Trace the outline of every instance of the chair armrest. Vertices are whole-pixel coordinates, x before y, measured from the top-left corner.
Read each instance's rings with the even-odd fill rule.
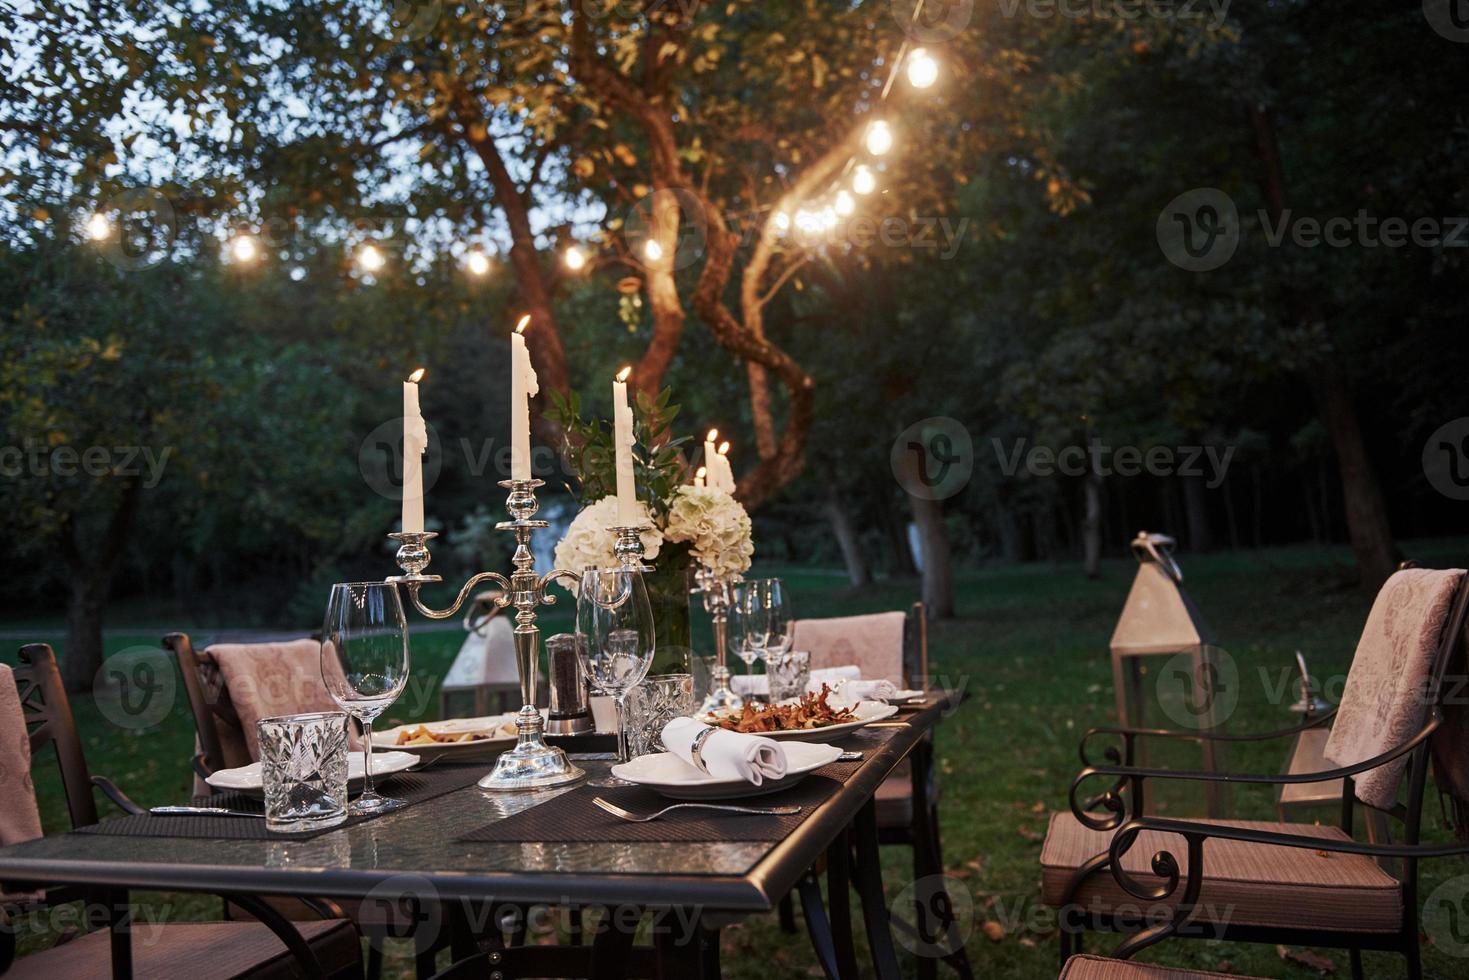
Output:
[[[1093,830],[1108,831],[1119,827],[1127,815],[1127,806],[1121,795],[1123,788],[1130,788],[1134,803],[1141,799],[1143,786],[1147,779],[1168,779],[1211,783],[1271,785],[1314,783],[1348,778],[1375,768],[1411,752],[1428,739],[1442,724],[1442,713],[1434,707],[1426,724],[1413,738],[1387,752],[1356,764],[1318,772],[1258,774],[1224,773],[1117,766],[1089,766],[1078,773],[1070,787],[1069,800],[1073,814],[1082,823]],[[1084,803],[1079,800],[1083,782],[1096,777],[1106,778],[1112,781],[1106,790]],[[1111,813],[1106,817],[1094,817],[1088,812],[1099,804]],[[1140,818],[1141,812],[1132,812],[1131,817]]]
[[[115,805],[128,814],[141,814],[146,812],[144,808],[133,801],[114,783],[107,777],[99,775],[92,775],[91,780],[92,784],[103,792],[106,797]]]
[[[1119,755],[1115,746],[1107,746],[1102,755],[1114,765],[1130,765],[1132,742],[1141,738],[1153,738],[1203,742],[1236,743],[1269,741],[1294,736],[1329,723],[1336,716],[1337,708],[1331,710],[1290,728],[1262,733],[1233,734],[1165,729],[1153,729],[1116,726],[1100,726],[1089,729],[1082,737],[1079,747],[1079,755],[1084,766],[1094,765],[1087,752],[1087,744],[1093,737],[1116,736],[1122,738],[1124,753]]]
[[[208,764],[203,752],[194,754],[190,761],[193,771],[201,780],[207,780],[212,775],[214,771]]]

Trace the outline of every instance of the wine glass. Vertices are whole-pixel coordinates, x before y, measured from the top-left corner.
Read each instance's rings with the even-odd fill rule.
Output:
[[[577,632],[587,637],[582,652],[587,673],[594,685],[614,697],[618,722],[618,763],[630,760],[625,700],[629,690],[643,681],[654,656],[656,640],[651,607],[641,571],[625,569],[589,569],[584,570],[579,586],[577,608]],[[613,778],[591,781],[590,786],[626,786],[626,781]]]
[[[763,655],[770,636],[770,623],[759,585],[763,580],[751,580],[735,585],[732,606],[736,654],[746,665],[747,675],[752,674],[755,661]]]
[[[739,655],[751,671],[756,657],[765,660],[768,676],[772,660],[784,655],[790,648],[792,641],[792,628],[791,607],[783,580],[774,578],[748,580],[740,584],[737,602],[741,623]]]
[[[405,805],[403,800],[384,797],[374,791],[372,776],[372,722],[400,696],[411,668],[405,616],[396,584],[377,582],[371,583],[341,583],[333,585],[322,632],[321,649],[321,672],[329,694],[344,711],[358,719],[364,730],[364,790],[348,811],[355,815],[376,814]]]

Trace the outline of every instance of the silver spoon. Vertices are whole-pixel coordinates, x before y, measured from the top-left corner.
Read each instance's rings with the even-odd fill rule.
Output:
[[[718,804],[698,803],[682,803],[671,805],[648,815],[638,815],[625,810],[600,797],[596,797],[593,801],[599,808],[625,821],[641,823],[655,820],[672,811],[682,809],[702,809],[754,815],[794,815],[801,811],[801,806],[784,806],[761,808]]]

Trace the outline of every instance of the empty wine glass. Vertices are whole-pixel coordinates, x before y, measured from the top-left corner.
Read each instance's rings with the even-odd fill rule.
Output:
[[[769,621],[758,585],[761,579],[736,584],[731,609],[735,643],[734,647],[736,655],[745,663],[747,675],[752,674],[755,661],[763,656],[769,637]]]
[[[583,572],[578,592],[577,631],[587,638],[582,652],[587,673],[594,686],[614,697],[618,721],[618,763],[630,760],[625,702],[628,691],[644,679],[657,647],[651,607],[641,571],[619,569],[587,569]],[[621,779],[594,780],[590,785],[603,786],[626,785]]]
[[[782,581],[776,578],[746,580],[737,587],[736,600],[739,639],[738,654],[751,672],[756,658],[765,659],[768,674],[771,661],[785,654],[791,647],[793,622],[787,591]]]
[[[397,586],[389,583],[336,583],[332,588],[322,633],[321,648],[321,671],[328,692],[342,709],[359,720],[364,730],[365,789],[349,809],[354,816],[374,814],[404,806],[404,801],[379,795],[374,789],[372,775],[372,722],[398,698],[406,683],[410,667],[409,645],[405,617]]]

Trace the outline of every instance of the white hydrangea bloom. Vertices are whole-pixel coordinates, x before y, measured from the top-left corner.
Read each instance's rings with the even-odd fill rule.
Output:
[[[608,568],[617,566],[615,551],[616,535],[609,529],[619,523],[617,519],[618,510],[616,496],[608,496],[583,508],[572,521],[565,536],[556,546],[554,556],[555,567],[577,572],[586,567]],[[655,527],[641,535],[646,560],[651,561],[658,555],[663,539],[663,533]],[[639,502],[643,515],[643,520],[647,523],[646,508]]]
[[[753,552],[750,518],[742,505],[726,492],[710,487],[682,486],[675,492],[663,536],[671,542],[690,542],[692,556],[718,578],[725,579],[741,574],[749,569]]]

